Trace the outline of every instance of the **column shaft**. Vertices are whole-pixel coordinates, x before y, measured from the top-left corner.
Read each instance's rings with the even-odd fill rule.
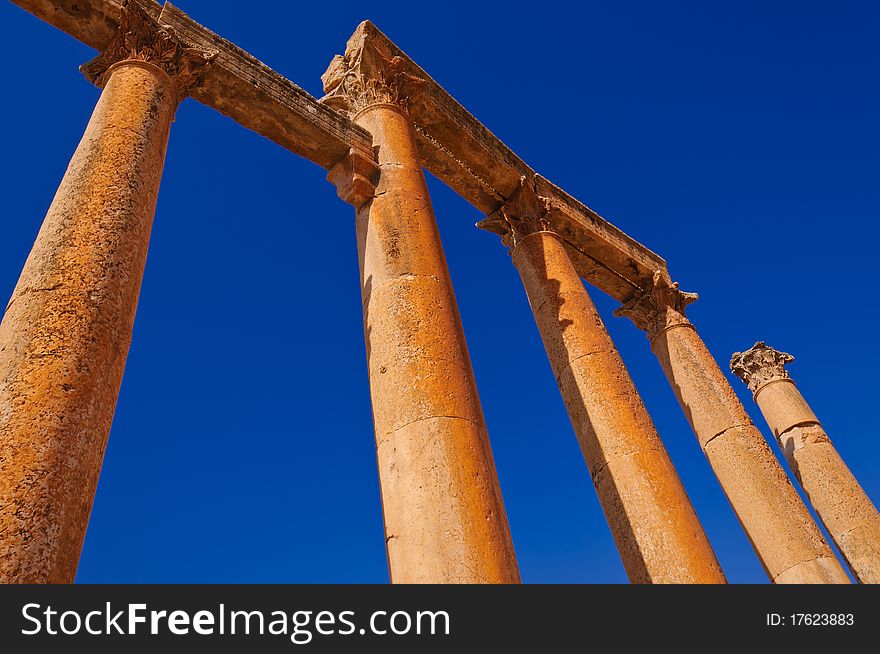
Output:
[[[754,425],[709,351],[696,331],[684,315],[684,306],[696,296],[679,292],[676,286],[668,286],[658,272],[654,278],[654,290],[618,310],[618,315],[627,315],[648,332],[652,347],[725,493],[749,538],[768,575],[774,583],[850,583],[848,578],[765,440]]]
[[[357,223],[366,341],[389,565],[393,583],[517,583],[519,577],[505,512],[467,348],[410,121],[406,112],[394,104],[374,104],[360,111],[354,120],[373,134],[381,174],[375,196],[358,210]]]
[[[793,472],[854,575],[862,583],[880,583],[880,514],[839,454],[783,365],[795,359],[791,356],[758,342],[750,351],[735,354],[731,362],[732,370],[747,383],[782,450]]]
[[[557,235],[541,230],[518,241],[511,256],[521,275],[542,339],[599,497],[631,583],[725,583],[724,576],[685,491],[635,387],[595,307]]]
[[[686,326],[677,326],[663,333],[651,345],[677,396],[720,483],[771,579],[776,583],[848,583],[847,577],[766,441],[750,419],[712,356],[695,330]]]
[[[170,126],[177,103],[175,84],[163,70],[143,62],[122,62],[113,71],[53,200],[0,325],[0,582],[73,582],[128,352]]]

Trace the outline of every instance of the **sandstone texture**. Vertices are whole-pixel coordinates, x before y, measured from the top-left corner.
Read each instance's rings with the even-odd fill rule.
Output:
[[[480,223],[481,227],[499,233],[504,243],[512,247],[511,258],[519,271],[549,359],[600,500],[631,583],[724,583],[724,576],[685,491],[635,387],[559,236],[551,230],[557,219],[549,199],[536,195],[534,181],[524,177],[519,190],[500,212]]]
[[[175,84],[164,71],[141,61],[115,67],[48,212],[0,326],[0,582],[73,582],[99,474],[129,347],[170,126],[177,103]]]
[[[658,434],[581,280],[585,280],[624,304],[618,311],[644,329],[695,434],[769,576],[775,583],[848,583],[846,575],[776,459],[683,311],[697,296],[680,291],[669,277],[665,261],[530,168],[371,23],[362,22],[322,77],[326,95],[319,100],[170,4],[147,0],[12,0],[18,5],[101,52],[82,72],[104,91],[58,190],[0,325],[0,582],[71,582],[74,578],[127,356],[170,126],[177,104],[188,95],[325,169],[341,198],[355,206],[367,355],[389,566],[394,583],[518,583],[519,575],[479,397],[422,166],[428,169],[488,217],[479,225],[500,235],[521,275],[541,336],[607,519],[631,581],[643,583],[724,583],[724,576]],[[787,374],[740,360],[750,385],[795,474],[860,582],[880,583],[880,518]],[[760,362],[784,363],[792,357],[763,348]]]
[[[517,583],[519,575],[487,432],[449,275],[408,115],[399,104],[366,102],[356,112],[355,121],[373,135],[378,161],[378,185],[371,200],[349,190],[355,186],[343,180],[345,172],[357,169],[349,163],[333,169],[330,175],[357,207],[357,232],[369,374],[389,566],[393,583]]]
[[[696,299],[696,295],[680,291],[676,285],[669,285],[661,275],[656,275],[654,289],[620,308],[617,313],[631,318],[635,324],[646,331],[655,353],[725,493],[749,538],[770,579],[775,583],[850,583],[848,578],[766,441],[754,425],[700,336],[684,314],[685,307]]]
[[[784,367],[795,357],[759,342],[748,351],[734,354],[730,367],[749,387],[780,446],[793,472],[856,579],[862,583],[880,583],[880,514],[839,454],[820,423]]]
[[[421,164],[484,214],[498,210],[515,192],[521,176],[534,177],[542,195],[552,198],[559,211],[557,230],[580,277],[624,303],[650,286],[651,276],[660,269],[666,275],[666,261],[534,170],[424,71],[370,21],[362,21],[348,41],[348,51],[370,48],[382,50],[397,61],[398,72],[423,80],[422,93],[409,95],[407,104]],[[203,83],[191,91],[192,97],[301,156],[329,170],[350,148],[369,153],[369,134],[347,116],[334,111],[248,53],[198,23],[171,3],[135,0],[162,25],[170,26],[191,46],[218,52],[217,63],[205,74]],[[12,0],[16,4],[92,47],[103,49],[119,20],[122,0]]]

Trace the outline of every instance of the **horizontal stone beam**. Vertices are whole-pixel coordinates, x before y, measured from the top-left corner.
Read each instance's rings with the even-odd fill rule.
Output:
[[[183,41],[194,47],[218,52],[218,56],[199,88],[193,90],[192,97],[293,152],[329,169],[352,149],[371,153],[372,136],[345,117],[318,102],[314,97],[243,50],[197,23],[182,11],[168,2],[163,6],[151,0],[139,0],[140,4],[163,24],[174,28]],[[12,0],[19,6],[99,51],[108,43],[117,28],[121,2],[117,0]]]
[[[371,135],[238,47],[195,22],[177,7],[148,0],[137,0],[162,23],[174,27],[183,40],[195,47],[218,51],[218,58],[192,97],[293,152],[329,169],[352,149],[370,153]],[[499,209],[518,187],[521,176],[532,177],[536,173],[373,25],[368,20],[359,26],[349,41],[375,39],[401,58],[408,73],[426,80],[426,85],[409,106],[415,124],[420,152],[425,167],[471,203],[480,212],[488,215]],[[623,303],[633,298],[640,289],[650,289],[653,273],[659,271],[668,278],[665,261],[548,180],[537,175],[537,191],[552,201],[559,224],[554,226],[559,231],[581,277]],[[116,30],[122,0],[11,0],[23,8],[95,49],[102,50]]]
[[[341,160],[352,147],[371,156],[372,138],[370,134],[343,116],[318,102],[314,97],[243,50],[197,23],[171,3],[166,3],[159,18],[160,23],[174,27],[181,39],[197,48],[220,51],[218,57],[201,86],[192,92],[192,97],[292,151],[328,169]]]
[[[10,0],[21,8],[97,50],[101,50],[107,45],[117,29],[119,20],[121,1],[107,0]],[[161,12],[161,4],[152,0],[141,0],[140,4],[156,19]]]
[[[521,177],[533,178],[535,172],[450,95],[373,24],[366,20],[359,25],[349,41],[347,50],[357,49],[360,42],[374,41],[380,49],[402,58],[404,73],[426,80],[408,101],[408,108],[416,127],[421,156],[425,167],[487,216],[499,209],[518,187]],[[537,192],[551,201],[559,224],[554,226],[560,233],[581,277],[621,302],[631,300],[640,289],[651,289],[653,274],[659,270],[664,277],[668,277],[666,261],[624,233],[547,179],[537,175]]]

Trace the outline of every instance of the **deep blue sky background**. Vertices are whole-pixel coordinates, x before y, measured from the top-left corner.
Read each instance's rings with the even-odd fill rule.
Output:
[[[320,75],[361,19],[370,18],[530,165],[667,259],[673,277],[703,297],[688,312],[724,369],[731,353],[762,339],[797,356],[792,373],[844,457],[876,503],[880,500],[880,435],[877,428],[877,254],[880,157],[877,4],[866,2],[395,3],[178,0],[183,10],[318,96]],[[78,576],[80,582],[385,582],[387,578],[361,319],[353,209],[338,200],[323,171],[192,100],[185,101],[173,127],[133,342]],[[518,276],[499,240],[472,227],[480,215],[444,185],[428,178],[484,406],[523,580],[529,582],[618,582],[626,579],[550,370]],[[99,94],[76,70],[94,51],[8,3],[0,3],[0,41],[5,49],[2,180],[5,217],[0,234],[0,294],[4,305]],[[611,315],[615,301],[592,292],[685,483],[730,582],[767,581],[640,331]],[[733,384],[762,431],[769,433],[743,384]]]

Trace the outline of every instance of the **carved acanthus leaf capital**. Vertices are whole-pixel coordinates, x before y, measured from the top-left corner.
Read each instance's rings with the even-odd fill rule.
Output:
[[[661,271],[656,271],[653,276],[651,287],[645,290],[615,311],[614,315],[620,317],[628,317],[653,340],[662,331],[680,325],[691,325],[685,314],[686,307],[698,299],[698,294],[681,291],[677,282],[671,283]]]
[[[80,67],[81,72],[92,82],[102,88],[106,84],[113,65],[126,60],[142,61],[160,67],[174,80],[177,90],[178,100],[182,100],[194,86],[198,84],[207,68],[217,56],[217,51],[206,51],[186,46],[177,35],[173,27],[161,25],[137,0],[124,0],[121,9],[119,26],[112,40],[96,58]]]
[[[791,378],[784,366],[795,359],[792,355],[775,349],[762,342],[758,342],[747,351],[734,353],[730,362],[731,371],[744,382],[753,393],[762,386],[771,381]]]
[[[325,94],[321,101],[332,108],[350,117],[366,107],[375,104],[393,104],[407,110],[409,100],[418,92],[424,83],[422,79],[406,72],[404,59],[370,40],[362,40],[358,44],[348,48],[345,55],[335,55],[327,70],[321,77]]]
[[[551,222],[551,208],[549,199],[538,195],[534,187],[534,181],[522,176],[516,190],[503,206],[476,224],[478,228],[498,234],[501,238],[503,244],[509,248],[514,248],[518,242],[530,234],[543,231],[552,231]]]

